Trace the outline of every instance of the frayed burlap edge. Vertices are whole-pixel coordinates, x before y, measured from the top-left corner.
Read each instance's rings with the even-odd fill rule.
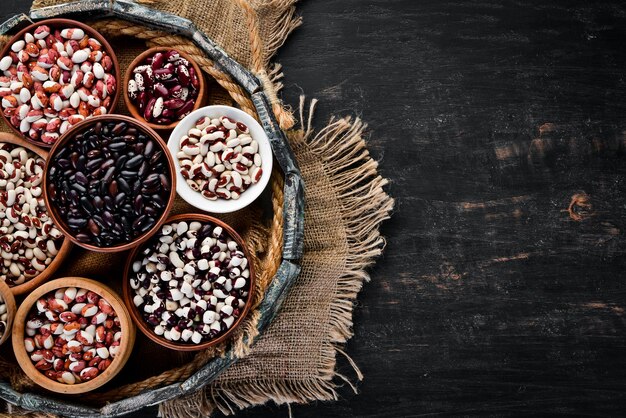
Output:
[[[354,302],[364,282],[370,279],[366,270],[382,252],[385,242],[379,231],[381,222],[389,218],[395,201],[382,189],[389,182],[377,173],[378,164],[369,154],[363,136],[366,125],[359,119],[343,118],[332,121],[314,136],[312,126],[313,113],[316,101],[312,100],[305,129],[291,132],[289,137],[296,154],[302,146],[319,157],[322,166],[341,202],[341,216],[349,236],[348,253],[337,286],[339,294],[331,306],[331,319],[328,342],[322,349],[322,360],[318,375],[296,380],[281,380],[269,379],[251,382],[216,382],[195,394],[159,405],[160,416],[167,418],[193,418],[199,416],[209,416],[216,408],[226,415],[234,414],[236,410],[263,404],[272,401],[277,404],[305,403],[318,400],[338,400],[337,387],[343,382],[347,384],[357,393],[356,387],[349,378],[336,371],[337,354],[343,355],[353,368],[359,381],[363,376],[357,366],[342,349],[345,343],[353,336],[352,317]],[[300,105],[300,120],[304,122],[304,97]]]

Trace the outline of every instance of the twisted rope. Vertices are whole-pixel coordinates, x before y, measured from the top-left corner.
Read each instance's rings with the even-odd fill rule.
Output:
[[[154,30],[125,21],[121,20],[101,20],[93,23],[91,26],[98,31],[111,37],[118,37],[122,35],[131,36],[144,40],[150,46],[163,46],[180,50],[190,55],[203,70],[217,81],[222,87],[228,91],[231,96],[245,112],[258,119],[254,105],[243,89],[227,74],[217,69],[212,60],[208,59],[198,47],[194,45],[192,41],[180,36],[171,35],[165,32]]]

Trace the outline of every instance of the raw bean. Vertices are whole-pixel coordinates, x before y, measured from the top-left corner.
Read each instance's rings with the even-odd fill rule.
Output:
[[[182,173],[190,187],[209,200],[226,199],[238,199],[250,186],[259,182],[263,173],[261,156],[258,150],[258,142],[250,136],[248,127],[244,124],[224,116],[211,120],[205,117],[200,118],[189,132],[179,140],[180,151],[176,154],[183,169]]]
[[[228,331],[240,316],[249,298],[250,288],[250,276],[249,263],[238,243],[219,226],[204,222],[186,222],[182,221],[165,225],[146,245],[132,265],[132,272],[129,277],[134,304],[146,322],[156,334],[168,340],[188,344],[199,344],[216,338]]]
[[[0,280],[4,280],[10,288],[19,285],[35,277],[49,265],[57,254],[62,242],[61,235],[48,216],[41,190],[44,162],[42,158],[25,148],[6,143],[0,143],[0,246],[3,262],[0,266]]]
[[[49,144],[53,143],[73,125],[85,118],[109,112],[113,103],[110,97],[116,91],[116,82],[111,58],[98,41],[85,35],[81,28],[51,28],[45,25],[39,25],[32,34],[25,33],[24,38],[11,45],[11,54],[0,58],[0,69],[2,77],[7,79],[9,92],[2,99],[2,110],[12,125],[32,140]],[[4,87],[0,87],[0,96],[4,95]],[[16,107],[20,112],[13,112]]]
[[[101,247],[110,247],[132,241],[149,230],[164,211],[171,189],[167,158],[162,151],[154,151],[160,147],[141,130],[125,122],[111,121],[98,123],[75,135],[63,148],[51,156],[48,189],[50,200],[57,208],[73,235],[81,242]]]
[[[108,301],[93,292],[75,288],[62,288],[51,292],[39,299],[29,314],[25,332],[28,336],[24,341],[25,347],[35,367],[51,379],[68,385],[79,384],[96,378],[110,366],[119,352],[120,341],[123,337],[117,316]],[[92,318],[100,317],[100,325],[92,324]],[[108,306],[106,314],[99,306]],[[52,369],[55,373],[48,373]],[[90,302],[86,304],[82,300]]]
[[[185,59],[181,57],[177,51],[173,50],[165,52],[158,52],[149,57],[133,69],[134,77],[128,81],[127,94],[130,99],[142,113],[146,121],[162,125],[168,125],[182,118],[192,111],[198,98],[199,80],[191,64]]]
[[[7,331],[8,317],[7,305],[1,295],[0,296],[0,339],[1,339],[6,331]]]

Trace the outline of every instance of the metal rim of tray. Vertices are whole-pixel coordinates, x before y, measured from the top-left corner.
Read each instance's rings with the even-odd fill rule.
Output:
[[[155,29],[184,36],[190,39],[211,58],[219,69],[228,74],[250,95],[263,127],[269,138],[274,155],[285,176],[283,211],[284,222],[282,263],[267,290],[259,307],[260,315],[258,327],[259,334],[272,322],[300,271],[299,261],[303,252],[304,214],[304,184],[294,155],[286,136],[277,123],[261,84],[251,72],[235,61],[189,20],[173,14],[158,11],[138,4],[131,0],[80,0],[33,10],[28,14],[17,14],[0,24],[0,34],[4,34],[23,25],[39,20],[64,16],[87,16],[92,19],[99,19],[115,17],[140,24]],[[211,382],[238,360],[230,347],[223,356],[213,359],[186,380],[143,392],[137,395],[108,404],[99,409],[59,400],[44,395],[16,392],[7,381],[0,381],[0,399],[26,410],[56,414],[71,417],[115,417],[129,413],[195,392]]]

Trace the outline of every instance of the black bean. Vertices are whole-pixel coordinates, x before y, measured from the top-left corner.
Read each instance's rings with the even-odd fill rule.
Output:
[[[116,170],[115,167],[110,167],[106,172],[102,179],[102,182],[107,184],[111,181]]]
[[[171,187],[171,183],[168,177],[164,174],[160,174],[159,177],[160,182],[162,187],[164,191],[169,191]]]
[[[87,225],[87,219],[81,218],[68,218],[68,225],[72,228],[82,228]]]
[[[117,151],[118,152],[123,150],[126,149],[127,145],[124,141],[120,142],[109,144],[108,148],[113,151]]]
[[[133,193],[132,192],[127,182],[123,177],[119,177],[117,181],[119,189],[120,190],[124,193],[129,194]]]
[[[85,211],[89,212],[93,212],[94,210],[94,206],[88,197],[84,196],[80,198],[80,202]]]
[[[120,174],[124,177],[128,179],[130,179],[134,178],[138,176],[138,173],[134,171],[127,170],[123,170]]]
[[[126,194],[124,193],[120,193],[116,195],[114,199],[116,205],[118,205],[118,206],[122,204],[126,198]]]
[[[138,175],[140,178],[144,178],[148,172],[148,171],[150,168],[150,167],[148,163],[149,162],[143,161],[139,169],[138,170]]]
[[[104,202],[101,197],[97,196],[96,195],[93,199],[93,204],[95,208],[99,209],[103,209],[104,205]]]
[[[81,172],[77,172],[75,175],[75,180],[78,182],[83,185],[87,185],[89,182],[88,178]]]
[[[148,141],[145,146],[144,156],[148,158],[150,158],[153,154],[155,146],[155,145],[153,141]]]
[[[138,166],[142,163],[144,159],[143,155],[137,155],[126,162],[125,167],[125,168],[130,169],[132,169]]]
[[[93,158],[95,159],[91,159],[86,165],[86,169],[89,171],[91,171],[98,168],[101,168],[101,164],[103,161],[103,159],[101,158]]]

